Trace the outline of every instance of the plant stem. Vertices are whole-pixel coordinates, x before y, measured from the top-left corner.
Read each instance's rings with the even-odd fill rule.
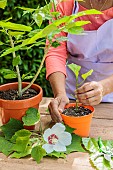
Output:
[[[18,80],[18,94],[20,98],[22,95],[22,82],[20,74],[19,66],[17,65],[16,64],[16,69]],[[10,39],[11,47],[14,48],[14,43],[11,35],[8,34]],[[16,53],[14,52],[12,52],[13,56],[13,58],[16,58]]]
[[[26,86],[26,87],[22,89],[22,95],[28,88],[32,87],[31,86],[37,78],[42,68],[47,54],[50,47],[50,44],[47,49],[46,48],[45,53],[43,57],[39,68],[34,77],[30,83],[30,84]]]
[[[78,88],[78,77],[76,77],[76,91]],[[78,110],[78,101],[76,97],[76,110]]]
[[[53,2],[54,8],[54,12],[56,12],[56,6],[54,0],[52,0]]]
[[[43,135],[42,123],[40,119],[40,123],[39,130],[40,134]]]

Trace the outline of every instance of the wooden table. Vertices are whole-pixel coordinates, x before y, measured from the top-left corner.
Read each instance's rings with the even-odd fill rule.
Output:
[[[38,164],[30,158],[29,157],[21,159],[14,159],[8,158],[0,152],[0,170],[81,170],[93,170],[89,162],[89,155],[86,153],[75,152],[68,155],[66,159],[58,159],[48,158],[44,158],[40,164]],[[111,104],[106,103],[102,103],[97,106],[95,106],[95,111],[92,122],[91,127],[90,133],[90,137],[96,137],[101,136],[102,139],[109,139],[113,140],[113,103]],[[49,113],[46,112],[47,108],[49,101],[50,103],[51,98],[43,98],[43,99],[40,105],[40,110],[43,128],[49,126],[51,119]]]

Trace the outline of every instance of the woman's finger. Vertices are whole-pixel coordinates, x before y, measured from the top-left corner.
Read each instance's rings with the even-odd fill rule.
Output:
[[[99,104],[102,100],[102,95],[97,95],[99,96],[95,96],[90,98],[84,99],[80,99],[79,102],[84,104],[85,105],[90,105]]]
[[[92,97],[97,96],[97,97],[103,94],[102,93],[102,92],[100,88],[95,88],[97,89],[91,90],[89,91],[81,94],[77,94],[77,96],[78,100],[83,99],[88,99]]]
[[[62,118],[58,110],[59,103],[57,99],[54,99],[50,102],[49,106],[51,117],[54,118],[54,121],[59,122],[63,121],[62,120]]]
[[[76,94],[80,94],[91,90],[94,89],[90,84],[91,83],[86,83],[80,87],[76,90]]]

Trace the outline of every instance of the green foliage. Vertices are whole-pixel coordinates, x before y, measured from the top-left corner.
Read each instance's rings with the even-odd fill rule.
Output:
[[[29,9],[32,7],[34,9],[40,6],[40,7],[45,5],[45,2],[40,0],[29,0],[21,1],[23,0],[15,1],[17,0],[13,0],[11,1],[7,1],[7,3],[8,3],[5,11],[2,9],[0,9],[0,12],[1,20],[8,19],[12,21],[10,22],[19,23],[17,24],[25,23],[29,26],[32,21],[32,19],[29,12],[28,12],[22,16],[23,14],[23,10],[19,8],[15,8],[23,6]],[[28,82],[34,75],[41,62],[44,51],[42,48],[38,48],[35,46],[26,51],[25,50],[17,52],[17,56],[18,54],[21,56],[22,60],[21,66],[20,64],[21,75],[26,74],[29,72],[29,76],[25,77]],[[46,71],[45,67],[43,67],[36,81],[37,84],[41,85],[41,86],[43,89],[44,96],[53,96],[50,86],[49,82],[45,79],[45,75]],[[6,72],[0,72],[0,84],[17,81],[17,77],[16,73],[10,74],[7,75]],[[12,68],[12,55],[9,55],[2,58],[0,58],[0,71],[2,68],[9,69],[11,70]],[[3,48],[1,45],[0,48],[1,53],[7,45],[7,36],[2,33],[4,32],[0,32],[0,38],[1,40],[0,45],[4,44]],[[19,33],[16,31],[10,31],[10,34],[19,38],[20,32]],[[3,1],[0,1],[0,7],[4,8],[6,0],[1,0]],[[48,24],[46,22],[41,26],[43,27]],[[34,27],[37,28],[36,24],[35,23]],[[21,32],[21,34],[24,34],[24,32]],[[1,3],[3,3],[3,7],[1,4]],[[31,70],[31,72],[28,71]]]
[[[74,134],[72,134],[72,140],[71,145],[67,146],[67,149],[66,154],[70,154],[69,153],[78,151],[79,152],[85,152],[85,151],[82,146],[82,138],[81,137]]]
[[[26,112],[26,113],[22,118],[22,120],[25,126],[30,126],[35,124],[39,122],[40,120],[40,114],[37,109],[33,108],[29,108]]]
[[[90,160],[92,163],[96,168],[96,169],[101,170],[105,169],[108,170],[112,169],[113,167],[113,141],[108,141],[110,140],[105,141],[101,140],[100,136],[98,139],[92,138],[84,138],[83,137],[82,142],[87,151],[89,151],[90,155]]]
[[[81,84],[85,83],[84,82],[87,78],[88,77],[92,74],[93,70],[92,69],[85,73],[81,75],[81,76],[83,80],[82,82],[78,83],[79,74],[81,69],[81,66],[77,65],[73,63],[71,64],[69,64],[67,65],[72,72],[74,73],[76,81],[75,84],[76,82],[75,86],[75,90],[77,90]],[[78,100],[76,100],[76,109],[78,109]],[[73,95],[73,97],[74,97],[74,96]]]
[[[11,118],[9,122],[6,124],[0,127],[3,132],[5,136],[5,139],[10,140],[8,139],[12,139],[11,138],[15,133],[17,131],[23,129],[23,124],[18,120]]]
[[[1,152],[7,156],[10,156],[10,158],[20,158],[25,157],[29,155],[38,163],[40,163],[43,157],[47,156],[51,157],[62,158],[66,158],[66,154],[67,155],[73,152],[88,152],[90,156],[90,161],[92,166],[93,165],[96,169],[100,170],[104,170],[103,169],[109,170],[113,168],[113,141],[111,140],[103,140],[99,137],[98,139],[92,138],[83,138],[73,133],[73,128],[68,127],[67,125],[65,126],[66,130],[66,132],[70,133],[72,137],[72,140],[70,145],[66,147],[66,151],[64,152],[59,152],[53,151],[52,153],[48,153],[48,155],[46,152],[42,147],[45,142],[42,134],[38,131],[31,131],[24,129],[21,121],[13,119],[10,119],[10,120],[7,124],[0,127],[1,128],[0,139],[0,152]],[[31,118],[29,115],[27,119],[29,123]],[[29,114],[31,113],[28,109]]]
[[[48,154],[47,155],[51,157],[62,158],[66,158],[66,153],[62,152],[58,152],[54,151],[52,153]]]
[[[46,152],[40,145],[38,146],[33,147],[31,154],[31,155],[34,159],[34,161],[35,159],[37,163],[40,163],[41,159],[45,156],[46,156]]]
[[[0,152],[1,152],[7,156],[13,152],[11,150],[13,146],[13,143],[10,142],[3,137],[0,137]]]
[[[1,127],[2,133],[2,137],[0,137],[0,152],[1,152],[8,156],[10,155],[11,158],[20,158],[24,157],[28,155],[32,155],[31,156],[39,164],[43,157],[47,156],[59,158],[65,158],[67,154],[77,151],[82,152],[86,151],[82,148],[82,138],[74,134],[71,133],[73,133],[73,128],[71,128],[66,125],[66,132],[72,134],[72,140],[71,144],[68,146],[67,147],[67,151],[65,152],[57,152],[53,151],[52,153],[47,154],[45,150],[42,147],[42,146],[45,142],[43,138],[43,134],[37,131],[31,131],[24,129],[23,130],[23,125],[26,121],[27,118],[27,122],[31,122],[28,124],[32,125],[36,123],[36,121],[33,121],[31,120],[34,113],[34,118],[38,113],[38,117],[39,119],[40,115],[37,109],[31,108],[26,111],[27,117],[28,118],[24,117],[24,122],[18,121],[20,120],[10,119],[10,121],[8,123],[2,126]],[[37,120],[37,116],[36,118],[33,120]],[[31,115],[31,116],[28,115],[32,114]]]
[[[4,9],[5,8],[7,4],[7,0],[1,0],[0,3],[0,8]]]

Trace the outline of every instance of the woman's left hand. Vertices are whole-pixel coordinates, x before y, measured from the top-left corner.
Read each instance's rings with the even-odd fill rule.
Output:
[[[95,105],[99,104],[102,100],[103,94],[103,87],[101,83],[99,82],[91,81],[93,82],[90,82],[86,83],[76,90],[75,95],[76,93],[77,99],[78,99],[80,103],[82,103],[86,105]]]

